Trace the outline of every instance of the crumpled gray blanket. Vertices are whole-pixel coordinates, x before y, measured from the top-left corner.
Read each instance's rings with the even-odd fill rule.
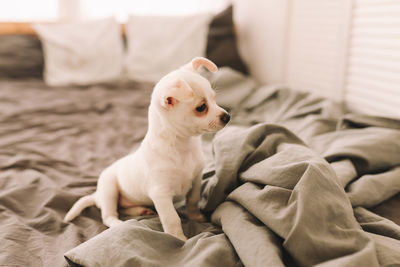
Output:
[[[216,76],[210,77],[217,90],[217,101],[232,113],[232,121],[227,128],[216,135],[204,136],[204,149],[207,159],[202,188],[201,208],[211,221],[202,224],[188,221],[182,216],[184,231],[190,239],[185,243],[164,233],[157,216],[129,218],[119,227],[107,229],[101,222],[99,209],[90,207],[71,223],[64,223],[61,219],[78,198],[95,190],[97,177],[104,167],[132,150],[144,136],[147,126],[147,108],[152,85],[138,84],[104,85],[85,87],[48,88],[41,81],[0,81],[0,265],[9,266],[271,266],[308,266],[312,265],[351,266],[397,266],[400,261],[400,213],[399,176],[400,156],[400,121],[349,113],[341,105],[307,93],[298,92],[279,86],[257,86],[252,79],[222,68]],[[178,212],[185,203],[177,203]]]
[[[400,121],[347,113],[342,106],[307,93],[296,92],[276,86],[256,88],[252,81],[235,74],[222,72],[222,76],[211,78],[223,88],[220,101],[232,112],[233,123],[214,137],[205,136],[205,150],[209,155],[202,186],[201,209],[210,215],[212,224],[199,224],[183,220],[185,234],[191,238],[185,243],[161,232],[161,226],[157,217],[128,220],[119,227],[107,230],[92,239],[69,251],[64,255],[72,266],[185,266],[400,266],[400,227],[399,202],[400,180]]]

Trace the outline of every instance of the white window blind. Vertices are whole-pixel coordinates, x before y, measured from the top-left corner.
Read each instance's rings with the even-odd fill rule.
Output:
[[[285,81],[291,88],[315,92],[324,96],[336,99],[341,99],[343,95],[342,92],[344,78],[347,47],[350,4],[348,0],[294,0],[289,1],[287,39],[288,46],[287,63],[285,77]]]
[[[295,89],[310,91],[338,100],[345,100],[349,109],[368,114],[400,118],[400,0],[289,0],[287,39],[287,58],[285,72],[285,83]]]
[[[355,0],[353,7],[353,15],[346,84],[345,87],[345,98],[349,108],[365,113],[376,115],[381,115],[400,118],[400,1],[396,0],[387,1],[383,0]]]

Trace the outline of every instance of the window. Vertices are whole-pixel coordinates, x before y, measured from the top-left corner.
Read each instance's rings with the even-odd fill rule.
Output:
[[[140,14],[145,15],[149,14],[158,15],[185,15],[197,13],[213,12],[217,12],[228,4],[231,0],[131,0],[34,0],[0,0],[0,21],[49,21],[62,20],[91,19],[115,16],[120,22],[124,22],[130,14]]]
[[[51,21],[57,19],[58,15],[58,1],[56,0],[0,0],[0,21],[16,22],[21,21]]]

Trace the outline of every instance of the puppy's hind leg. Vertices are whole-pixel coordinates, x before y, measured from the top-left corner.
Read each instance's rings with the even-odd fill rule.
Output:
[[[155,213],[152,209],[141,206],[133,206],[135,207],[123,208],[119,210],[121,214],[132,216],[141,216],[150,215],[154,215]]]
[[[120,194],[119,197],[119,207],[120,205],[119,213],[126,215],[133,216],[137,217],[135,216],[153,215],[155,214],[153,210],[144,206],[141,206],[131,201],[127,198]]]
[[[98,183],[97,190],[95,194],[96,200],[97,205],[101,208],[101,213],[103,222],[107,227],[112,227],[123,222],[118,218],[118,197],[119,191],[117,183],[117,178],[112,169],[105,169],[100,176]]]

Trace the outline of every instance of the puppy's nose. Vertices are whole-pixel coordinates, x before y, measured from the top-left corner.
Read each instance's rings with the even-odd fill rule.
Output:
[[[228,113],[224,113],[220,115],[220,119],[222,123],[223,122],[225,124],[227,124],[230,120],[230,115]]]

